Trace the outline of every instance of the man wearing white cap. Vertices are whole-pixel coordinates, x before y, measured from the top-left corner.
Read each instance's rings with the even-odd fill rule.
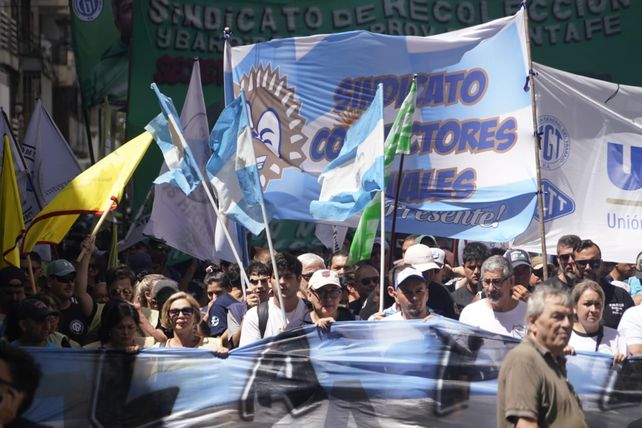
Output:
[[[452,296],[443,285],[435,281],[435,277],[440,268],[433,258],[433,251],[434,249],[422,244],[415,244],[408,248],[404,256],[404,264],[409,265],[421,272],[427,284],[430,297],[428,305],[434,312],[452,319],[458,319],[458,312]]]
[[[304,321],[306,323],[313,323],[320,328],[326,328],[335,321],[347,321],[356,319],[348,309],[339,306],[342,292],[339,276],[336,272],[326,269],[316,270],[308,282],[307,296],[309,301],[312,305],[312,309]]]
[[[386,321],[420,319],[424,319],[430,316],[427,307],[429,293],[425,278],[420,271],[408,265],[397,265],[390,271],[393,286],[388,286],[388,291],[394,298],[399,311],[382,319]]]

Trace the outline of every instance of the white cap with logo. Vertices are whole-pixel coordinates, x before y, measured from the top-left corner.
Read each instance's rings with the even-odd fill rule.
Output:
[[[342,287],[340,281],[338,274],[334,271],[326,269],[321,269],[314,272],[308,283],[308,287],[313,290],[317,290],[327,285],[334,285],[338,287]]]

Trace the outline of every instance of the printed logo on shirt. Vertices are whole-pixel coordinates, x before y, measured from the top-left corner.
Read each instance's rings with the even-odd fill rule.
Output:
[[[74,320],[70,322],[69,327],[70,331],[74,334],[76,335],[80,335],[84,334],[85,329],[85,325],[80,321],[78,320]]]
[[[220,321],[218,317],[216,316],[212,316],[212,318],[210,320],[210,325],[211,327],[215,327],[219,325]]]
[[[609,303],[609,306],[613,315],[622,315],[624,311],[624,304],[622,303]]]

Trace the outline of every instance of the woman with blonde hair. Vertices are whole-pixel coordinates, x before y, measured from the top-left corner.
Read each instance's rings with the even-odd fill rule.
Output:
[[[614,363],[619,362],[626,358],[627,353],[625,341],[619,337],[617,330],[602,325],[602,321],[605,297],[602,287],[593,280],[584,280],[575,285],[572,292],[572,299],[574,306],[575,319],[571,336],[567,349],[567,353],[573,353],[579,351],[600,352],[615,356]]]
[[[200,336],[197,333],[199,324],[202,318],[198,302],[190,295],[184,292],[176,292],[166,301],[161,310],[161,324],[166,330],[170,338],[157,346],[171,348],[194,348],[209,349],[218,353],[226,353],[228,349],[220,347],[222,343],[220,339]]]

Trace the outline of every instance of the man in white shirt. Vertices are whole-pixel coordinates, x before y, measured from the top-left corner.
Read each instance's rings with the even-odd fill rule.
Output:
[[[525,319],[526,303],[513,299],[513,272],[511,264],[503,256],[491,256],[482,264],[481,271],[482,281],[487,297],[465,307],[462,311],[460,317],[460,322],[494,333],[520,338],[525,335]]]
[[[301,262],[291,255],[286,253],[276,254],[276,264],[279,277],[279,284],[287,321],[286,325],[284,325],[282,313],[279,303],[278,295],[279,291],[274,274],[272,273],[271,283],[273,297],[255,307],[249,309],[242,322],[239,347],[242,347],[264,338],[276,335],[286,330],[291,330],[301,326],[308,311],[306,304],[297,295],[300,285],[302,269]]]

